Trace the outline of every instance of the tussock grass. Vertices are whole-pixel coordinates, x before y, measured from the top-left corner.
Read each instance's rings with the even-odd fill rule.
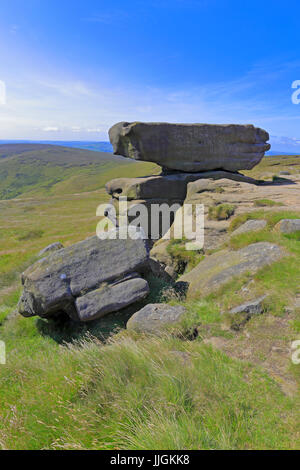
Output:
[[[183,239],[184,240],[171,239],[167,246],[167,251],[175,262],[176,264],[176,271],[180,274],[186,271],[187,272],[193,268],[204,258],[202,250],[187,250],[185,246],[187,240]]]
[[[133,338],[128,335],[113,339],[104,346],[96,341],[86,340],[69,347],[56,347],[47,339],[35,334],[32,322],[15,321],[26,327],[17,346],[9,351],[10,359],[3,378],[4,368],[0,369],[1,390],[1,404],[0,441],[3,448],[96,449],[195,449],[292,448],[297,446],[297,439],[290,439],[296,424],[296,417],[292,413],[290,401],[267,376],[249,365],[232,360],[199,341],[183,342],[173,337],[156,338],[152,337]],[[32,338],[32,350],[25,367],[18,351],[22,347],[26,355],[28,347],[25,336]],[[18,334],[22,327],[15,324]]]
[[[230,204],[220,204],[218,205],[209,207],[209,211],[208,215],[210,219],[215,220],[226,220],[230,218],[234,213],[235,209],[235,206]]]

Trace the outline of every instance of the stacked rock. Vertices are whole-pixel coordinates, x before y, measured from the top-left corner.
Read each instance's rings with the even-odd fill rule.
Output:
[[[109,137],[114,149],[114,153],[138,160],[154,162],[162,167],[162,175],[139,178],[122,178],[113,180],[107,183],[106,189],[112,198],[111,203],[115,208],[118,215],[119,200],[124,195],[127,199],[129,209],[138,204],[145,205],[151,218],[150,208],[155,204],[182,205],[186,199],[189,187],[193,182],[195,188],[202,187],[198,192],[217,192],[218,181],[225,179],[237,182],[236,187],[244,183],[256,185],[257,181],[238,173],[239,170],[249,170],[259,163],[270,146],[267,142],[269,134],[265,131],[252,125],[233,125],[149,123],[136,122],[132,123],[121,122],[114,125],[109,131]],[[161,237],[171,228],[161,226],[154,232]],[[149,230],[152,220],[148,220],[144,230],[152,240]],[[174,217],[170,219],[171,226],[174,221]],[[205,180],[200,185],[195,182]],[[202,202],[207,202],[202,194]]]
[[[163,224],[157,227],[155,240],[163,236],[170,228],[176,215],[176,210],[186,202],[195,202],[210,205],[219,205],[224,200],[231,202],[243,200],[241,193],[250,193],[258,182],[237,172],[252,168],[259,163],[265,153],[271,146],[266,143],[269,138],[268,132],[250,125],[226,125],[122,122],[113,126],[108,133],[114,149],[114,153],[138,160],[154,162],[162,167],[162,174],[140,178],[121,178],[107,182],[106,189],[112,198],[113,207],[119,207],[118,203],[122,196],[127,198],[129,210],[125,214],[119,213],[112,219],[118,227],[118,218],[122,215],[131,219],[130,210],[139,205],[147,209],[148,218],[143,228],[148,237],[152,238],[151,210],[153,206],[165,204],[169,207],[175,207],[167,225]],[[66,248],[55,244],[40,253],[46,256],[27,269],[22,275],[23,293],[19,303],[19,312],[24,316],[38,315],[47,318],[66,313],[75,321],[90,321],[119,310],[146,297],[149,291],[148,282],[141,276],[149,267],[149,255],[148,244],[138,230],[135,240],[131,237],[101,240],[96,236]],[[151,256],[159,262],[160,253],[166,258],[166,249],[154,246]],[[117,226],[112,230],[119,231]]]

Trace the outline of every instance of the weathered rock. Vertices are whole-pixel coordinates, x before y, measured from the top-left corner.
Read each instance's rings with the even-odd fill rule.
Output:
[[[165,271],[171,278],[175,280],[178,274],[177,271],[177,265],[176,260],[174,260],[168,252],[168,246],[171,240],[166,240],[160,239],[155,243],[150,252],[150,258],[158,262],[161,267],[162,271]]]
[[[83,322],[94,320],[103,317],[109,313],[118,311],[137,301],[141,300],[147,296],[149,292],[149,287],[147,281],[143,279],[137,274],[133,274],[124,279],[119,282],[102,286],[101,288],[94,290],[83,296],[78,298],[75,303],[79,321],[85,321]]]
[[[257,315],[262,313],[263,311],[263,302],[267,296],[265,295],[258,298],[240,305],[230,310],[229,313],[231,315],[242,314],[248,314],[246,315],[250,317],[253,315]]]
[[[215,291],[225,284],[229,282],[233,279],[246,273],[254,273],[266,266],[271,264],[284,256],[284,252],[282,248],[274,244],[267,242],[261,242],[249,245],[239,250],[235,251],[222,250],[207,257],[188,273],[181,277],[180,281],[188,284],[188,295],[192,297],[206,295]]]
[[[148,304],[143,308],[132,316],[127,323],[127,329],[136,331],[140,332],[153,333],[157,333],[163,330],[166,326],[171,325],[178,323],[186,312],[185,308],[182,306],[171,306],[167,304]]]
[[[299,231],[300,233],[300,219],[284,219],[282,220],[276,224],[275,229],[276,230],[280,231],[282,233],[289,234],[294,233]]]
[[[184,203],[195,203],[204,204],[206,211],[212,205],[229,200],[240,201],[242,191],[249,193],[251,187],[257,188],[258,181],[238,173],[232,173],[225,171],[209,171],[198,173],[180,173],[169,175],[160,175],[141,178],[121,178],[110,181],[106,186],[107,192],[112,196],[111,203],[115,210],[107,206],[107,216],[114,224],[118,222],[118,216],[128,214],[128,220],[130,224],[135,218],[136,213],[133,209],[137,204],[146,207],[147,215],[141,224],[146,234],[153,240],[160,238],[168,231],[174,220],[175,215],[179,207]],[[166,204],[170,211],[170,218],[164,217],[164,224],[156,217],[152,217],[152,211]],[[127,202],[120,204],[120,196],[127,196]],[[215,238],[215,230],[213,230],[213,238]],[[153,230],[150,232],[151,222]],[[142,213],[142,209],[138,213]],[[133,210],[132,215],[129,214]]]
[[[148,262],[148,250],[144,240],[140,239],[135,240],[129,239],[112,239],[100,240],[95,236],[53,253],[49,256],[40,260],[26,270],[22,276],[22,282],[24,286],[24,291],[19,303],[19,312],[26,317],[35,315],[48,316],[62,310],[66,312],[73,318],[75,298],[79,297],[94,289],[100,288],[102,283],[113,281],[129,273],[143,270]]]
[[[39,252],[39,256],[49,255],[51,253],[55,251],[57,251],[63,248],[64,248],[63,244],[59,242],[56,242],[49,245],[43,249]]]
[[[233,181],[255,184],[259,183],[257,180],[238,173],[234,173],[227,171],[207,171],[196,173],[180,173],[133,178],[120,178],[114,179],[108,182],[105,187],[107,192],[114,198],[118,199],[122,196],[126,196],[128,200],[143,199],[159,199],[163,202],[165,200],[184,200],[187,194],[187,188],[188,184],[199,180],[199,189],[201,192],[215,189],[214,182],[223,179],[227,179],[229,185]]]
[[[247,221],[235,230],[232,232],[232,236],[233,236],[249,232],[257,231],[262,230],[267,226],[267,222],[265,220],[253,219],[254,220],[249,220]]]
[[[233,172],[243,169],[251,169],[261,161],[265,151],[269,150],[270,145],[266,143],[269,139],[269,134],[265,131],[252,125],[175,124],[167,123],[120,122],[114,125],[109,131],[109,137],[114,149],[114,153],[138,160],[155,162],[165,168],[187,172],[195,172],[218,169],[228,170]]]

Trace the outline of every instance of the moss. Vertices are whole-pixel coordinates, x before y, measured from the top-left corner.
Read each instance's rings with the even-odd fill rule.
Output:
[[[259,207],[268,207],[279,206],[283,206],[283,204],[279,202],[274,201],[267,199],[262,199],[254,201],[254,206]]]
[[[223,187],[218,186],[218,188],[217,186],[214,190],[215,193],[223,193],[225,191]]]

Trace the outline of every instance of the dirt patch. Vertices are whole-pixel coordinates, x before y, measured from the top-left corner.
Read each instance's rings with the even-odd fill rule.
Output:
[[[291,396],[296,394],[298,390],[298,385],[296,379],[290,371],[291,364],[291,342],[295,340],[296,334],[292,332],[290,324],[294,318],[292,314],[285,314],[285,317],[277,317],[270,315],[263,315],[258,318],[253,318],[242,332],[238,333],[231,339],[213,336],[204,340],[205,344],[210,344],[214,347],[221,350],[231,357],[241,360],[250,362],[261,367],[266,370],[271,377],[277,382],[285,394]]]

